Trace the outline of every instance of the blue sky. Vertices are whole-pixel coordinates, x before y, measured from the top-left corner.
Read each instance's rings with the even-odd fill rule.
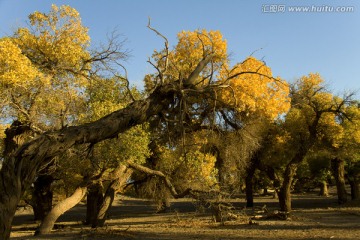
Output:
[[[107,34],[116,28],[127,40],[125,47],[130,50],[132,57],[125,63],[132,84],[141,86],[143,77],[147,73],[154,70],[146,62],[153,50],[162,48],[163,44],[162,40],[146,28],[148,17],[152,18],[152,26],[168,37],[171,45],[176,45],[176,33],[182,30],[206,29],[211,30],[220,30],[228,42],[228,49],[232,54],[232,62],[239,62],[256,50],[261,49],[253,55],[258,58],[263,58],[272,69],[274,74],[290,81],[312,72],[319,72],[337,95],[346,90],[360,90],[360,1],[339,0],[323,1],[263,0],[259,1],[229,0],[98,0],[55,0],[51,1],[39,0],[0,0],[0,36],[11,35],[12,31],[18,27],[26,25],[27,15],[36,10],[48,12],[52,3],[59,5],[66,4],[75,8],[80,12],[84,25],[90,28],[90,35],[94,43],[105,41]],[[293,13],[288,9],[293,6],[330,7],[349,6],[354,7],[354,11],[348,13],[332,12]],[[285,11],[276,13],[264,13],[264,9],[268,12],[270,5],[285,4]]]

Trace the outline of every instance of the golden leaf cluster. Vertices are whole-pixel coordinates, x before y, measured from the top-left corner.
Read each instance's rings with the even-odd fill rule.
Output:
[[[186,79],[204,57],[210,54],[213,56],[212,67],[208,66],[201,73],[199,78],[206,76],[212,71],[217,71],[222,65],[227,64],[227,44],[220,31],[195,30],[197,31],[182,31],[177,35],[178,42],[174,49],[170,50],[168,48],[168,55],[165,49],[158,51],[155,50],[152,56],[158,66],[159,70],[163,71],[165,83],[181,79]],[[151,89],[153,86],[156,80],[153,75],[147,75],[145,78],[146,89]],[[203,82],[203,84],[208,84],[208,80],[207,82]]]
[[[279,78],[274,78],[272,75],[271,69],[262,62],[253,57],[249,57],[243,62],[235,65],[235,67],[231,70],[224,68],[221,70],[220,83],[229,86],[221,89],[220,98],[222,102],[233,107],[237,112],[266,117],[273,119],[279,115],[287,112],[290,106],[289,87],[285,81]]]
[[[86,49],[90,43],[90,39],[87,28],[83,26],[79,14],[75,9],[65,5],[60,7],[53,5],[49,14],[35,12],[29,15],[29,18],[32,28],[31,30],[27,28],[19,28],[15,34],[15,39],[16,43],[25,55],[41,70],[53,75],[58,74],[63,74],[67,71],[78,72],[83,70],[88,67],[85,63],[90,57],[89,53]]]
[[[74,121],[76,112],[83,108],[84,100],[83,92],[88,83],[87,76],[90,66],[89,62],[90,54],[87,48],[90,42],[87,28],[83,26],[78,12],[69,6],[60,6],[52,5],[51,11],[47,14],[39,12],[35,12],[29,15],[30,28],[18,28],[12,37],[0,38],[0,87],[3,93],[0,99],[0,105],[8,106],[2,114],[9,118],[16,118],[22,121],[30,122],[34,125],[44,129],[57,126],[62,122],[70,120]]]
[[[0,83],[4,88],[4,86],[11,87],[21,86],[25,88],[27,87],[29,83],[33,81],[39,74],[37,69],[26,56],[23,55],[21,49],[17,46],[11,38],[5,38],[0,40]]]

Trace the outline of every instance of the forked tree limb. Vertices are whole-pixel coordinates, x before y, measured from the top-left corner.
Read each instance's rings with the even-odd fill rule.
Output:
[[[180,193],[179,194],[175,187],[172,183],[170,177],[158,170],[154,170],[145,166],[131,162],[128,162],[127,165],[128,167],[143,173],[150,176],[155,176],[159,177],[163,179],[166,186],[169,190],[171,194],[175,199],[182,198],[188,196],[194,199],[199,200],[204,200],[204,196],[212,193],[216,193],[221,195],[222,193],[218,191],[214,191],[196,190],[191,188],[187,188],[187,189]]]
[[[190,194],[191,190],[192,189],[187,189],[183,192],[179,194],[172,183],[169,177],[162,172],[160,171],[151,169],[142,165],[137,164],[132,162],[129,162],[127,163],[128,167],[129,167],[146,174],[148,175],[157,176],[163,179],[166,186],[170,191],[173,197],[176,198],[180,198],[184,197],[189,194]]]

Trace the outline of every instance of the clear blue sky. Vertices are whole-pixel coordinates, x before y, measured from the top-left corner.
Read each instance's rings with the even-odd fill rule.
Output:
[[[260,1],[224,0],[73,0],[34,1],[25,0],[0,0],[0,36],[11,35],[13,29],[25,25],[28,14],[36,10],[48,12],[52,3],[59,5],[66,4],[75,8],[80,12],[84,25],[89,27],[93,43],[106,40],[106,34],[115,28],[127,38],[126,48],[130,50],[132,56],[126,64],[132,84],[141,86],[144,74],[154,70],[146,62],[153,50],[162,48],[163,44],[162,40],[146,28],[148,16],[152,17],[152,26],[167,36],[172,45],[176,45],[176,33],[182,30],[192,30],[203,28],[210,30],[220,30],[228,42],[228,47],[234,62],[239,62],[256,50],[262,48],[253,55],[264,60],[272,68],[274,75],[279,76],[289,81],[293,81],[297,78],[310,72],[319,72],[330,85],[335,93],[340,93],[344,90],[360,90],[360,1],[339,0],[335,1],[289,1],[265,0]],[[354,11],[348,13],[330,12],[294,13],[289,10],[290,6],[331,7],[348,6],[354,7]],[[285,12],[269,13],[272,4],[285,4]]]

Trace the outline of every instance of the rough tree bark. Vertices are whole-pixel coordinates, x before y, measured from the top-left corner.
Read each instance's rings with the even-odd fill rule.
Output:
[[[183,88],[194,89],[202,87],[197,84],[199,74],[210,61],[213,57],[209,55],[200,61],[193,72],[185,79],[165,84],[159,85],[146,99],[135,101],[124,108],[114,112],[94,122],[76,126],[67,127],[57,131],[47,132],[20,146],[18,150],[9,155],[5,155],[2,169],[0,171],[0,188],[0,239],[8,240],[10,236],[11,223],[15,214],[16,208],[21,196],[26,188],[33,182],[37,173],[42,166],[50,161],[56,156],[75,145],[84,144],[93,144],[107,139],[112,138],[136,125],[141,124],[149,120],[152,116],[160,114],[163,110],[168,108],[170,104]]]
[[[280,207],[280,210],[286,212],[291,212],[292,208],[291,203],[291,188],[293,181],[298,165],[299,164],[294,162],[295,163],[291,163],[287,165],[285,170],[284,177],[283,181],[278,194],[278,198]]]
[[[50,233],[53,228],[56,221],[63,213],[72,208],[80,202],[84,197],[87,191],[87,186],[82,186],[84,187],[78,187],[71,196],[60,202],[54,207],[44,219],[41,223],[38,229],[36,230],[35,235],[40,235]]]
[[[32,193],[32,197],[30,205],[33,207],[34,216],[34,220],[38,221],[42,221],[45,217],[51,210],[52,209],[53,193],[51,189],[51,185],[54,180],[53,176],[46,174],[42,174],[44,175],[39,175],[34,183],[34,188]]]
[[[15,177],[13,173],[15,167],[9,163],[4,163],[0,172],[0,176],[2,183],[0,186],[0,238],[5,240],[9,239],[10,235],[12,221],[19,201],[22,193],[18,190],[21,189],[21,184],[20,180]]]
[[[279,191],[278,195],[280,210],[286,212],[291,212],[292,208],[291,203],[291,188],[297,169],[299,165],[305,158],[308,152],[315,144],[317,136],[317,130],[318,126],[321,116],[325,111],[317,111],[314,119],[310,125],[308,125],[309,135],[308,137],[300,136],[299,142],[298,144],[299,146],[295,154],[291,160],[287,165],[284,174],[282,184]]]
[[[245,180],[246,186],[246,207],[252,208],[254,206],[253,189],[253,177],[255,172],[255,168],[250,167],[247,171]]]
[[[122,192],[125,187],[127,182],[131,176],[133,170],[128,168],[124,165],[122,165],[115,171],[114,175],[116,175],[115,179],[111,183],[108,187],[103,198],[102,204],[100,206],[97,212],[97,216],[95,221],[92,222],[92,228],[100,227],[104,226],[106,220],[110,209],[114,200],[116,192]]]
[[[360,198],[360,179],[359,181],[360,175],[360,168],[359,163],[355,163],[355,165],[352,164],[354,163],[350,163],[347,167],[347,172],[346,177],[351,188],[351,199],[354,200],[359,200]]]
[[[360,182],[357,176],[353,176],[355,177],[351,177],[351,179],[349,179],[349,183],[351,188],[351,199],[354,200],[359,200],[360,198]]]
[[[256,169],[259,167],[260,160],[257,153],[255,153],[251,160],[251,162],[246,171],[246,176],[245,180],[246,186],[246,207],[252,207],[254,206],[253,189],[253,180]]]
[[[338,203],[341,204],[346,203],[347,201],[347,193],[345,187],[345,178],[344,161],[338,158],[334,158],[331,162],[331,166],[334,176],[336,183],[338,199]]]
[[[347,198],[347,194],[345,184],[345,176],[344,161],[338,158],[334,158],[336,159],[332,159],[331,164],[332,169],[336,183],[338,198],[338,203],[341,204],[346,203],[348,199]]]
[[[8,239],[10,235],[11,225],[17,206],[21,196],[21,193],[16,190],[21,188],[21,179],[16,178],[16,174],[19,174],[19,169],[15,169],[15,162],[10,159],[5,158],[0,171],[0,239]],[[5,157],[10,156],[18,149],[19,145],[23,144],[26,140],[27,134],[31,130],[29,126],[23,124],[19,121],[14,121],[10,127],[5,131],[6,136],[4,140],[4,146],[5,146],[3,154]]]
[[[87,200],[87,207],[85,225],[92,225],[95,220],[96,222],[97,213],[103,201],[103,189],[102,185],[98,182],[92,184],[88,187]]]
[[[224,160],[221,156],[220,151],[216,146],[213,146],[210,152],[211,154],[215,156],[216,159],[215,164],[215,168],[218,169],[218,180],[220,187],[221,191],[222,189],[223,191],[226,184]]]
[[[305,158],[308,152],[315,143],[316,139],[317,132],[316,130],[320,116],[320,114],[310,127],[309,125],[310,136],[305,139],[300,139],[299,147],[294,156],[291,160],[287,165],[283,176],[283,180],[278,194],[278,198],[281,211],[287,212],[291,212],[292,208],[291,203],[291,188],[297,169],[299,165]]]

